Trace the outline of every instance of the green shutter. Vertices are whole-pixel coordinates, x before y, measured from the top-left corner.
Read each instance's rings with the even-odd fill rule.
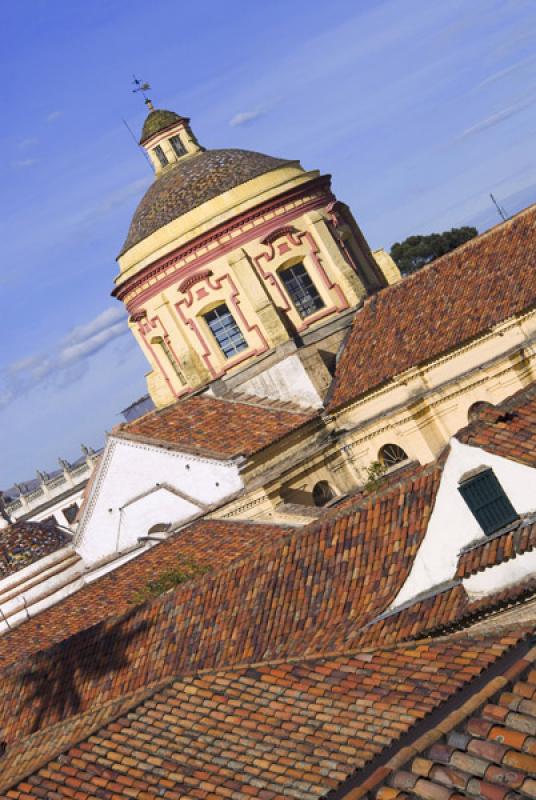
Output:
[[[518,515],[491,468],[478,473],[464,482],[458,487],[461,495],[485,533],[489,535],[518,519]]]

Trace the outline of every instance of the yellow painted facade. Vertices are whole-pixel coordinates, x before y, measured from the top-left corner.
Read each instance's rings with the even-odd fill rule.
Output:
[[[371,252],[349,209],[331,195],[329,179],[303,169],[298,162],[284,162],[197,205],[142,237],[120,255],[115,293],[127,305],[131,330],[152,367],[147,377],[150,394],[159,408],[206,386],[213,392],[223,380],[227,391],[241,390],[262,396],[262,388],[282,377],[273,373],[297,358],[322,401],[334,374],[325,356],[333,360],[355,312],[367,296],[401,279],[397,266],[385,250]],[[311,519],[295,507],[313,505],[313,494],[320,481],[328,484],[335,498],[366,484],[370,467],[381,459],[384,446],[395,445],[407,454],[407,461],[429,462],[435,460],[453,435],[468,422],[468,410],[477,402],[497,403],[534,380],[536,353],[536,311],[506,321],[446,355],[410,369],[329,415],[324,412],[298,433],[254,456],[243,472],[247,490],[213,516],[246,519],[266,519],[303,524]],[[203,151],[184,120],[152,135],[144,144],[157,172],[156,181],[165,179],[181,160],[202,158]],[[301,314],[280,275],[291,266],[302,264],[320,300],[314,313]],[[226,358],[207,320],[207,314],[225,304],[247,346]],[[170,139],[179,132],[186,152],[178,158],[170,146]],[[163,167],[154,151],[160,145],[169,163]]]
[[[296,161],[283,164],[217,195],[158,228],[120,254],[115,293],[120,296],[130,312],[129,325],[151,367],[146,379],[154,403],[161,408],[186,393],[223,376],[232,374],[288,341],[322,326],[338,315],[359,305],[367,295],[387,283],[355,223],[337,219],[327,179],[322,179],[317,171],[307,172]],[[155,167],[157,182],[184,160],[202,158],[203,151],[181,121],[143,143]],[[302,263],[320,298],[321,309],[305,317],[299,314],[281,279],[281,271]],[[230,358],[224,355],[207,324],[206,314],[225,303],[248,346]],[[175,157],[169,141],[179,133],[187,151],[180,159]],[[161,147],[170,163],[162,168],[155,155],[155,146]]]

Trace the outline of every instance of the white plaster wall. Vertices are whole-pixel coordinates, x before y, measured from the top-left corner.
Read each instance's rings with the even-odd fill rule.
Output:
[[[185,520],[199,513],[200,506],[190,502],[181,496],[175,494],[165,488],[161,487],[128,505],[122,512],[116,549],[120,551],[135,544],[141,536],[145,536],[151,527],[156,523],[171,524],[178,520]]]
[[[284,359],[269,369],[239,385],[240,391],[257,396],[278,400],[289,401],[308,407],[318,407],[322,406],[322,400],[307,373],[299,357],[294,354]]]
[[[138,537],[146,534],[152,525],[164,522],[179,523],[188,520],[205,506],[220,502],[243,487],[238,468],[234,462],[212,460],[110,436],[83,512],[74,542],[77,550],[88,565],[136,543]],[[157,485],[165,483],[187,497],[181,499],[170,492],[153,491]],[[144,494],[148,498],[142,502]]]
[[[532,468],[489,453],[482,449],[463,444],[454,438],[450,443],[451,449],[445,465],[435,504],[424,539],[415,558],[410,574],[392,605],[396,607],[439,584],[452,579],[455,575],[460,549],[474,541],[487,538],[462,498],[458,490],[459,480],[467,472],[483,465],[491,467],[517,512],[521,514],[533,510],[536,504],[536,470]]]

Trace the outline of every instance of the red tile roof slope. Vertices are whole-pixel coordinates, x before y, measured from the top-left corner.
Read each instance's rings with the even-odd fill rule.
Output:
[[[278,662],[200,674],[170,682],[142,702],[135,698],[133,708],[98,730],[90,717],[84,740],[58,757],[57,744],[50,736],[35,741],[36,757],[53,754],[52,760],[14,787],[22,769],[20,750],[7,751],[0,784],[3,799],[28,800],[39,797],[120,800],[124,798],[247,798],[253,796],[269,800],[320,798],[365,764],[507,652],[525,633],[504,633],[481,637],[455,636],[434,642],[405,645],[392,649],[291,662]],[[65,734],[60,725],[53,733],[65,748]]]
[[[227,567],[181,587],[154,602],[135,608],[124,618],[115,618],[68,638],[51,649],[18,662],[4,673],[0,686],[0,729],[8,741],[97,703],[107,702],[120,693],[135,691],[145,684],[178,673],[185,675],[203,669],[322,651],[325,639],[332,640],[331,629],[344,622],[344,637],[350,628],[359,629],[387,607],[403,584],[426,529],[441,473],[435,468],[423,468],[421,476],[381,497],[367,507],[343,517],[297,531]],[[44,680],[49,694],[42,694]]]
[[[57,526],[55,522],[49,521],[38,522],[18,521],[0,530],[0,579],[12,574],[72,542],[71,535]]]
[[[163,409],[151,412],[130,423],[119,426],[116,432],[187,448],[195,451],[199,450],[221,458],[232,458],[242,454],[251,455],[267,447],[303,425],[317,415],[312,411],[300,411],[269,408],[262,404],[231,401],[205,395],[198,395],[185,398]]]
[[[486,405],[479,413],[477,419],[459,432],[455,437],[460,441],[475,447],[480,447],[492,453],[536,468],[536,383],[532,383],[530,386],[517,392],[496,406]]]
[[[177,798],[259,797],[267,800],[322,797],[367,764],[372,769],[392,742],[397,741],[467,684],[533,630],[533,623],[518,622],[513,628],[491,627],[442,636],[446,632],[536,595],[535,580],[513,586],[495,595],[471,602],[459,580],[392,613],[388,607],[405,580],[425,532],[441,476],[441,463],[408,470],[368,497],[358,496],[349,507],[328,510],[324,518],[302,529],[265,535],[260,546],[247,548],[228,565],[119,617],[106,618],[104,593],[98,596],[100,624],[82,631],[80,619],[72,624],[79,633],[38,654],[26,649],[27,656],[2,672],[0,683],[0,738],[7,742],[7,752],[1,761],[0,797],[20,800],[38,798]],[[206,525],[204,542],[210,558],[210,525],[238,525],[208,521],[184,529],[179,535],[189,542],[196,526]],[[108,577],[110,593],[118,574],[118,597],[126,596],[127,566]],[[132,589],[139,589],[139,575],[131,573]],[[385,800],[397,789],[383,787]],[[155,560],[166,545],[151,550]],[[142,575],[152,577],[147,563]],[[92,607],[89,593],[84,608]]]
[[[350,334],[339,360],[327,407],[329,412],[337,409],[408,369],[433,359],[488,331],[493,326],[533,307],[536,301],[536,204],[518,215],[442,257],[420,271],[370,298],[356,314]]]
[[[495,536],[486,539],[461,553],[458,563],[457,572],[457,577],[466,578],[487,568],[507,561],[532,550],[536,547],[536,517],[532,515],[529,517],[523,518],[510,529]]]
[[[367,797],[378,800],[458,800],[477,797],[486,800],[511,800],[536,797],[536,652],[534,648],[527,656],[514,665],[515,678],[478,708],[465,715],[464,719],[442,736],[439,730],[434,742],[430,742],[403,766],[391,772],[386,780]]]
[[[51,607],[0,637],[0,669],[17,660],[25,658],[38,650],[43,650],[110,617],[116,617],[131,609],[137,593],[151,580],[185,560],[192,560],[204,567],[220,568],[288,534],[288,527],[235,521],[202,520],[194,523],[153,548]]]

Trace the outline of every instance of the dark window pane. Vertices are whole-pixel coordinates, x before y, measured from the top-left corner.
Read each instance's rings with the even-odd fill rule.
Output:
[[[69,506],[61,510],[68,524],[72,524],[75,520],[79,509],[78,503],[74,503]]]
[[[176,155],[180,157],[186,153],[186,150],[183,144],[179,135],[175,135],[170,138],[170,143]]]
[[[206,314],[205,319],[212,333],[226,358],[234,357],[234,355],[247,348],[247,343],[244,338],[241,331],[228,308],[226,304],[222,304]]]
[[[163,150],[160,145],[159,145],[154,148],[154,150],[158,158],[161,165],[161,166],[165,166],[169,163],[168,162],[167,158]]]
[[[284,286],[288,293],[300,316],[304,318],[314,313],[324,307],[324,303],[302,262],[283,270],[279,274]]]
[[[464,500],[485,533],[491,534],[519,518],[509,499],[498,480],[491,469],[485,469],[462,482],[458,488]]]

